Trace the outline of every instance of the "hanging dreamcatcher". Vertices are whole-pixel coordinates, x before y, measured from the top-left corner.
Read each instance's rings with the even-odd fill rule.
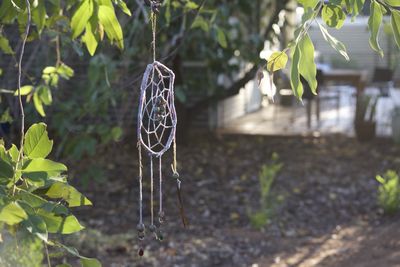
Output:
[[[151,8],[151,14],[152,32],[153,40],[152,44],[153,58],[153,63],[148,65],[143,77],[140,89],[140,93],[137,130],[139,158],[139,222],[137,228],[139,241],[145,240],[146,227],[143,221],[143,177],[142,154],[143,147],[149,158],[150,172],[150,188],[151,192],[150,199],[150,223],[147,228],[156,238],[161,241],[163,237],[160,227],[164,220],[162,185],[163,187],[162,159],[163,155],[173,146],[173,155],[172,172],[177,184],[179,204],[183,225],[187,226],[183,212],[180,190],[180,184],[179,175],[177,171],[176,152],[176,133],[177,117],[174,102],[174,82],[175,76],[172,70],[156,60],[156,15],[160,6],[159,2],[155,0],[147,1]],[[158,222],[154,221],[154,179],[158,177],[159,181]],[[139,255],[143,256],[143,248],[139,248]]]

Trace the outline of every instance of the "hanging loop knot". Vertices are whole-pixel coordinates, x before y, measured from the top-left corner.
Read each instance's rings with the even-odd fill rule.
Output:
[[[159,9],[161,6],[161,2],[158,0],[144,0],[144,1],[146,5],[151,7],[152,12],[159,14],[157,13],[159,13]]]

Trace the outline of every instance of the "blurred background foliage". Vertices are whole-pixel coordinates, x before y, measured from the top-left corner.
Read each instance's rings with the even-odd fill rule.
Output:
[[[151,61],[151,33],[149,10],[142,1],[134,0],[126,1],[126,7],[121,5],[122,1],[113,1],[121,7],[115,9],[124,37],[123,45],[114,46],[110,43],[99,42],[92,58],[87,50],[86,32],[81,39],[69,26],[79,8],[78,1],[54,1],[32,1],[33,29],[28,39],[23,85],[27,86],[23,92],[26,96],[28,124],[43,120],[49,125],[49,131],[55,134],[57,140],[56,157],[76,161],[92,156],[109,144],[133,133],[139,82],[146,64]],[[221,96],[238,91],[242,83],[254,77],[256,70],[255,66],[243,81],[236,82],[238,74],[249,62],[256,63],[261,61],[259,54],[266,40],[278,41],[280,30],[272,25],[283,20],[279,15],[289,1],[213,1],[165,0],[158,17],[157,40],[157,58],[173,68],[178,77],[176,82],[181,134],[189,130],[194,116],[211,101],[215,101]],[[16,76],[16,54],[21,44],[20,36],[15,30],[15,24],[19,24],[20,34],[26,21],[24,12],[6,13],[6,6],[10,10],[10,1],[3,1],[0,14],[2,52],[0,86],[3,93],[15,92]],[[1,94],[2,132],[17,132],[17,124],[9,122],[18,116],[16,97],[11,94]],[[83,182],[87,183],[86,177],[96,177],[100,182],[104,177],[103,170],[97,167],[87,166],[87,175],[80,175]],[[24,11],[24,0],[14,2]],[[6,138],[14,135],[5,134]]]

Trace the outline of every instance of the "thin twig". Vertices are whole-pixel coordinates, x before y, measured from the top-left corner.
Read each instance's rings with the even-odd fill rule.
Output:
[[[47,261],[48,267],[52,267],[51,266],[50,258],[47,245],[45,241],[43,241],[45,249]]]
[[[22,102],[21,89],[22,66],[22,62],[25,49],[26,42],[28,37],[31,23],[31,11],[30,4],[29,0],[25,0],[26,4],[28,16],[27,24],[25,30],[25,34],[23,38],[23,42],[21,48],[19,59],[18,70],[18,98],[21,116],[21,132],[20,149],[18,157],[18,163],[23,157],[23,147],[25,131],[25,120],[24,107]]]
[[[56,40],[55,38],[56,48],[56,57],[57,57],[56,61],[56,65],[57,67],[61,65],[62,61],[61,60],[60,43],[60,35],[57,35]]]

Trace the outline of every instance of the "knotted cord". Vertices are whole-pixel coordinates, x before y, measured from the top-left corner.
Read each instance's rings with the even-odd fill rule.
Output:
[[[139,101],[137,130],[139,157],[139,188],[140,192],[139,197],[140,202],[139,207],[140,211],[139,214],[138,235],[140,240],[144,239],[145,228],[143,221],[143,193],[142,195],[143,185],[142,146],[149,155],[150,167],[150,223],[149,230],[154,233],[159,240],[163,239],[161,231],[159,231],[154,223],[154,158],[158,158],[159,194],[159,210],[158,215],[160,224],[164,221],[163,200],[163,194],[162,189],[163,185],[162,164],[162,157],[165,152],[169,150],[173,143],[173,154],[174,175],[177,174],[176,169],[176,145],[175,138],[177,121],[177,117],[174,102],[174,84],[175,76],[172,70],[156,60],[156,39],[157,13],[160,3],[155,1],[150,1],[151,9],[152,46],[153,63],[149,64],[145,71],[140,89],[141,92]],[[143,249],[139,249],[139,255],[143,256]],[[180,192],[178,192],[180,200]]]
[[[156,60],[156,31],[157,21],[157,17],[156,13],[152,11],[151,15],[152,31],[152,39],[153,37],[152,43],[153,61],[154,63]],[[152,9],[153,11],[153,8]]]

